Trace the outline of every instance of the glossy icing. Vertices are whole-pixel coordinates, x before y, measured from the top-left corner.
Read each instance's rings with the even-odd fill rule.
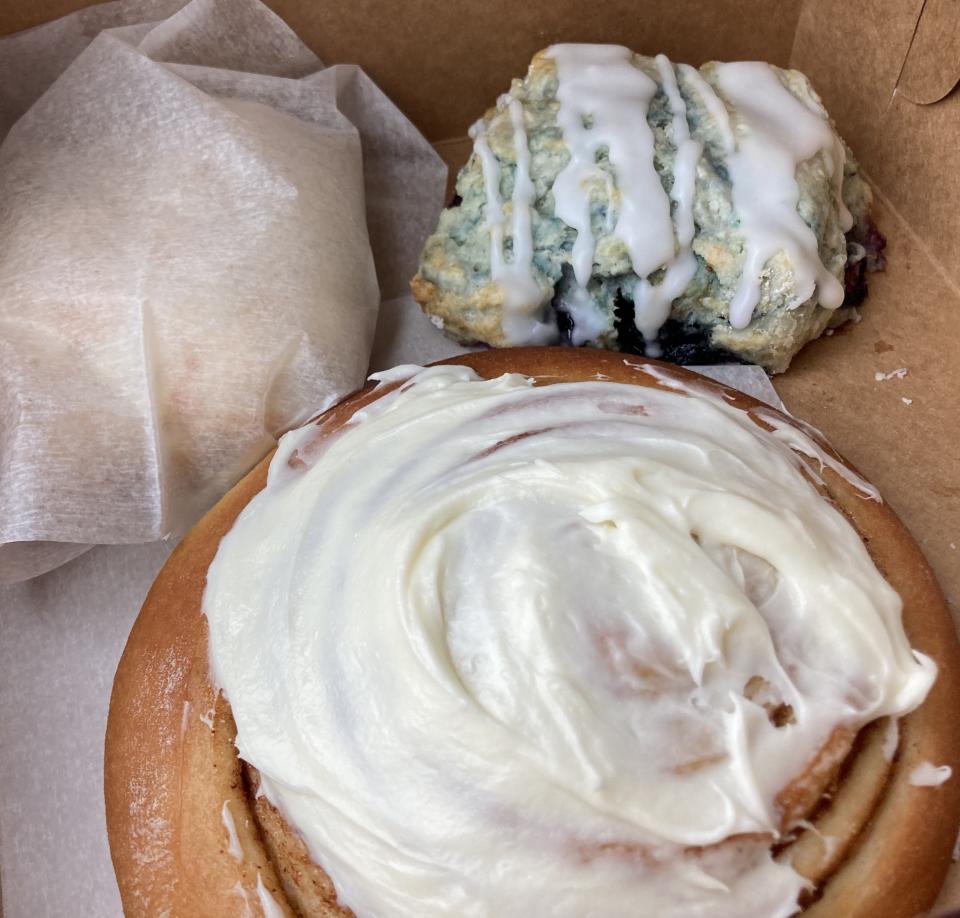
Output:
[[[679,917],[793,914],[804,880],[770,855],[770,843],[786,830],[776,801],[839,727],[855,730],[878,717],[902,715],[922,702],[936,674],[932,661],[911,651],[900,622],[900,599],[878,573],[855,530],[813,486],[801,454],[820,450],[801,429],[789,438],[760,426],[714,393],[586,381],[537,387],[518,374],[482,381],[466,366],[400,367],[378,377],[388,391],[329,439],[313,424],[282,438],[264,490],[251,501],[220,545],[205,592],[213,673],[232,705],[239,753],[263,775],[262,790],[299,832],[336,885],[339,899],[362,916],[619,916],[624,902],[644,903],[642,914]],[[790,707],[792,722],[777,726],[747,686],[762,679],[766,698]]]

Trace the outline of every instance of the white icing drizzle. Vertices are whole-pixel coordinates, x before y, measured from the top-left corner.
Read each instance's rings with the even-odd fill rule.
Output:
[[[229,806],[229,801],[225,800],[221,810],[221,821],[227,833],[228,839],[228,852],[236,861],[243,861],[243,850],[238,837],[234,821]]]
[[[606,170],[601,170],[605,186],[605,195],[608,202],[605,215],[604,226],[606,232],[610,234],[614,232],[616,224],[615,210],[613,206],[616,194],[616,183],[612,174]]]
[[[239,755],[260,769],[264,794],[289,818],[353,912],[411,918],[622,915],[627,901],[661,918],[724,918],[791,914],[805,881],[769,851],[781,827],[776,801],[839,725],[855,729],[881,716],[899,716],[921,704],[936,674],[932,660],[911,650],[900,620],[901,605],[845,517],[815,491],[795,447],[716,396],[594,381],[538,387],[517,374],[484,381],[464,366],[381,374],[396,383],[335,436],[316,444],[316,424],[283,437],[265,486],[220,543],[202,602],[210,627],[211,669],[233,707]],[[794,710],[794,723],[777,728],[744,692],[754,675]]]
[[[854,219],[843,198],[843,186],[845,174],[846,150],[840,137],[835,131],[831,131],[833,138],[833,162],[834,198],[838,211],[841,229],[846,233],[853,227]],[[817,117],[826,118],[826,115],[818,112]]]
[[[480,159],[485,192],[486,224],[491,234],[491,267],[502,265],[503,255],[502,248],[504,215],[500,198],[500,176],[499,163],[489,145],[483,121],[478,121],[469,130],[469,135],[474,141],[473,151]]]
[[[853,224],[853,217],[846,205],[842,195],[846,158],[846,150],[841,139],[835,131],[831,130],[832,144],[830,163],[832,168],[832,179],[834,200],[837,207],[840,225],[844,232],[850,229]],[[808,96],[802,96],[798,98],[817,119],[828,121],[827,113],[814,99]],[[859,248],[864,249],[856,243],[852,243]]]
[[[885,728],[882,746],[882,753],[885,761],[892,762],[899,746],[899,721],[895,718],[889,718]]]
[[[370,374],[368,378],[369,380],[377,383],[377,388],[384,386],[391,385],[400,382],[404,382],[416,375],[423,372],[423,368],[418,365],[412,364],[401,364],[390,368]]]
[[[817,431],[804,422],[794,418],[789,422],[772,412],[764,409],[758,409],[755,414],[774,429],[775,434],[793,449],[817,460],[822,468],[827,467],[840,476],[859,492],[865,498],[882,504],[882,497],[877,488],[823,448],[817,442],[819,435]],[[798,427],[807,431],[807,435],[802,434]]]
[[[563,307],[569,314],[573,322],[573,326],[571,330],[571,343],[575,346],[579,346],[591,341],[595,342],[602,333],[609,331],[609,318],[599,310],[585,287],[576,284],[571,288],[565,291],[561,298]]]
[[[670,196],[676,206],[674,215],[678,252],[665,264],[665,273],[659,284],[653,286],[646,277],[639,277],[634,287],[634,307],[635,323],[644,338],[646,356],[659,357],[662,351],[657,340],[660,329],[669,317],[673,301],[683,293],[696,274],[698,263],[692,250],[695,228],[693,213],[697,164],[702,152],[702,145],[691,138],[687,122],[685,104],[680,94],[672,64],[663,54],[656,56],[655,62],[672,114],[673,139],[676,146],[673,180]]]
[[[511,204],[510,229],[513,252],[512,260],[507,261],[504,254],[505,216],[500,199],[500,172],[498,160],[489,146],[484,123],[479,120],[470,130],[475,152],[481,162],[486,198],[486,220],[490,235],[491,278],[502,288],[504,308],[502,326],[504,333],[512,344],[546,344],[555,336],[555,326],[541,321],[539,314],[546,295],[534,278],[533,267],[532,204],[536,195],[530,172],[530,157],[524,123],[523,105],[517,99],[506,95],[501,101],[506,107],[512,125],[516,166]]]
[[[767,406],[754,409],[754,415],[773,429],[771,434],[797,452],[816,460],[822,468],[827,467],[841,477],[866,499],[882,503],[882,497],[876,487],[856,473],[820,445],[821,434],[809,424],[797,418],[788,421]],[[712,400],[729,412],[738,410],[725,403],[724,398],[702,385],[684,383],[653,365],[632,363],[624,358],[624,365],[642,369],[657,380],[660,384],[672,389]]]
[[[586,288],[592,272],[595,246],[591,222],[590,187],[603,172],[596,163],[597,152],[604,147],[619,190],[620,207],[612,233],[624,242],[634,271],[642,278],[664,265],[675,255],[669,200],[654,166],[654,137],[646,119],[649,105],[657,90],[656,82],[634,65],[632,52],[623,46],[607,45],[564,44],[552,46],[547,53],[556,63],[558,80],[557,99],[559,103],[557,119],[571,159],[553,182],[554,214],[577,231],[571,259],[578,290],[571,296],[575,326],[592,308]],[[608,199],[608,216],[613,203]]]
[[[670,196],[677,205],[674,218],[678,240],[682,251],[689,250],[695,231],[693,204],[697,163],[702,152],[702,145],[691,138],[687,121],[686,105],[680,93],[672,63],[662,54],[654,58],[671,111],[673,135],[677,151],[674,169],[674,178]]]
[[[256,891],[258,898],[264,917],[265,918],[284,918],[284,913],[276,901],[267,889],[262,880],[261,876],[258,871]]]
[[[704,107],[711,116],[720,134],[722,150],[726,153],[733,153],[736,148],[736,143],[728,112],[726,107],[713,88],[704,78],[697,69],[687,64],[679,64],[677,68],[700,97]]]
[[[843,286],[821,262],[816,235],[798,214],[799,189],[796,179],[797,166],[823,150],[831,163],[834,182],[838,169],[842,180],[844,161],[837,157],[835,136],[826,119],[815,114],[783,85],[773,68],[763,62],[740,62],[715,65],[716,84],[738,114],[737,149],[726,158],[732,185],[731,194],[745,240],[745,256],[739,288],[730,302],[729,322],[737,330],[749,325],[761,293],[761,275],[768,261],[781,250],[790,258],[794,276],[794,297],[789,305],[792,309],[816,295],[820,305],[833,310],[843,303]]]
[[[952,768],[946,765],[936,766],[929,762],[923,761],[910,772],[909,783],[914,786],[923,787],[933,787],[940,786],[952,777]]]

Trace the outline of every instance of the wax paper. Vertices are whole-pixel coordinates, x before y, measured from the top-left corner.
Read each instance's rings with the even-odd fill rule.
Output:
[[[367,369],[379,302],[403,294],[420,246],[441,205],[446,169],[429,144],[362,72],[345,64],[326,68],[279,18],[256,0],[193,0],[187,3],[110,4],[0,42],[0,123],[11,124],[0,149],[0,493],[0,580],[24,579],[77,555],[87,545],[145,542],[181,533],[271,447],[278,435],[362,384]]]

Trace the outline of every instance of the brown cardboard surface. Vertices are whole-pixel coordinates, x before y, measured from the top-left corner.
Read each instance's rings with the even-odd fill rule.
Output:
[[[927,13],[923,0],[848,0],[841,5],[832,0],[805,0],[799,20],[790,64],[809,74],[841,131],[854,150],[873,182],[880,188],[956,286],[960,288],[960,139],[960,92],[955,91],[933,105],[919,105],[896,90],[909,58],[911,71],[915,56],[951,53],[948,41],[942,48],[932,41],[913,42]],[[952,2],[938,14],[941,28],[960,33],[960,4]],[[923,314],[940,309],[956,309],[957,295],[929,305]]]
[[[800,5],[796,0],[740,0],[736,3],[695,0],[674,0],[668,3],[638,3],[634,0],[608,0],[602,3],[586,3],[581,0],[553,0],[549,3],[514,3],[503,0],[448,2],[441,0],[408,0],[395,4],[378,0],[355,0],[351,4],[300,0],[266,0],[326,62],[350,61],[361,65],[432,141],[458,136],[508,87],[511,76],[522,74],[534,52],[558,41],[613,41],[637,48],[654,48],[676,58],[698,62],[723,54],[732,57],[764,57],[785,65]]]
[[[0,6],[0,35],[9,34],[47,22],[69,13],[97,3],[102,0],[21,0],[5,0]]]
[[[888,271],[873,277],[861,324],[811,345],[775,384],[792,412],[814,424],[881,489],[916,537],[935,570],[955,613],[960,614],[960,291],[960,62],[960,5],[954,0],[653,0],[640,4],[626,0],[587,4],[574,0],[520,3],[462,0],[354,0],[267,0],[326,62],[349,61],[361,64],[430,137],[448,162],[459,167],[470,151],[462,133],[525,68],[533,51],[559,40],[611,41],[696,64],[707,59],[760,58],[806,71],[878,189],[877,220],[888,239]],[[16,31],[91,4],[92,0],[4,0],[0,5],[0,34]],[[960,906],[960,875],[949,880],[942,906]],[[906,367],[905,377],[876,381],[875,374]]]
[[[960,478],[956,448],[960,427],[957,356],[960,352],[960,325],[956,321],[960,297],[934,265],[918,238],[879,200],[875,214],[887,237],[888,271],[870,277],[870,293],[862,309],[862,321],[808,346],[774,384],[790,411],[821,429],[836,448],[873,481],[913,533],[933,567],[954,613],[960,616]],[[874,375],[902,368],[907,370],[905,377],[877,380]]]

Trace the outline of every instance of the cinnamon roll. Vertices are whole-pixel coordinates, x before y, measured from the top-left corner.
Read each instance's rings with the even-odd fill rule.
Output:
[[[127,915],[583,916],[909,915],[930,906],[946,871],[958,826],[957,642],[949,614],[920,552],[874,488],[810,429],[750,398],[663,363],[583,350],[529,349],[467,355],[429,368],[398,367],[312,423],[290,434],[177,548],[149,595],[117,672],[107,737],[106,794],[112,852]]]

